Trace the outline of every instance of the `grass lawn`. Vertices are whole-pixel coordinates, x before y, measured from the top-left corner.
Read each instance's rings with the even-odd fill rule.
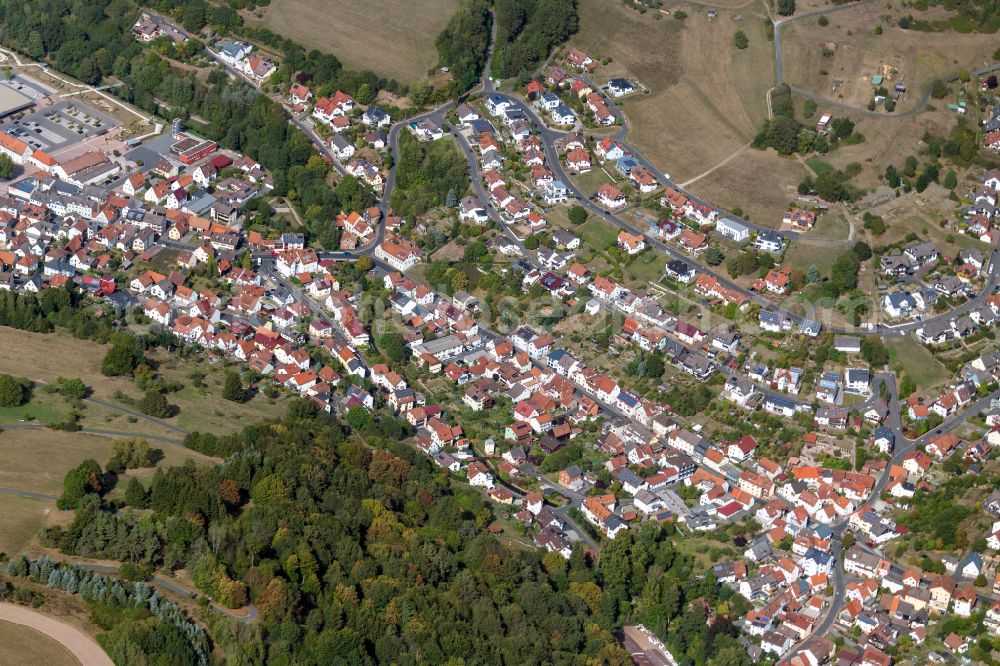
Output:
[[[618,235],[618,229],[607,223],[597,218],[593,218],[577,228],[578,234],[582,240],[598,251],[602,251],[616,244]]]
[[[913,338],[908,336],[887,340],[886,345],[889,351],[891,364],[901,364],[906,375],[917,384],[919,388],[924,389],[937,385],[948,380],[951,376],[947,368],[938,361],[926,348]]]
[[[31,400],[17,407],[0,407],[0,426],[32,421],[47,424],[58,422],[65,418],[70,408],[64,399],[57,395],[45,393],[40,387],[36,387],[32,394]]]
[[[819,237],[839,239],[846,239],[849,237],[850,227],[849,223],[840,212],[828,211],[819,215],[815,228],[810,233]],[[835,246],[839,252],[843,249]]]
[[[828,275],[834,261],[844,251],[843,247],[833,244],[818,242],[812,242],[802,239],[798,239],[789,244],[785,253],[783,264],[788,265],[795,269],[807,272],[811,266],[815,265],[822,275]]]
[[[806,160],[806,162],[809,167],[814,173],[816,177],[819,177],[834,170],[833,166],[824,160],[816,157]]]
[[[181,408],[179,414],[165,421],[189,430],[204,430],[222,434],[239,430],[245,425],[282,415],[284,411],[284,396],[274,400],[258,395],[242,405],[221,399],[225,368],[223,363],[211,364],[202,357],[189,360],[158,350],[148,354],[158,365],[158,370],[165,378],[183,383],[184,389],[168,395],[168,402]],[[5,350],[3,371],[7,373],[45,382],[52,382],[58,377],[79,377],[92,389],[93,397],[116,403],[113,396],[118,391],[138,399],[140,391],[129,378],[103,376],[99,367],[108,347],[91,341],[75,339],[63,333],[39,334],[0,326],[0,346]],[[179,433],[160,428],[144,419],[130,425],[126,416],[96,405],[89,405],[84,412],[84,426],[169,436],[180,439]],[[190,375],[196,371],[204,373],[204,388],[195,387]]]
[[[677,540],[677,550],[696,559],[704,565],[714,564],[712,553],[722,554],[722,558],[736,556],[736,549],[732,542],[722,542],[689,534],[685,538]]]
[[[32,628],[11,622],[0,621],[0,663],[7,664],[23,663],[28,664],[45,664],[49,666],[79,666],[80,661],[60,643]]]
[[[602,184],[615,182],[599,165],[595,165],[591,171],[578,175],[572,177],[572,179],[579,189],[587,196],[593,195]]]
[[[54,501],[28,498],[5,494],[0,496],[0,508],[5,518],[0,523],[0,551],[9,554],[19,554],[37,533],[46,526],[48,517],[56,511]],[[8,643],[0,636],[0,663],[19,663],[15,661],[5,660],[4,646]]]
[[[644,285],[648,282],[654,282],[662,276],[665,262],[659,253],[650,251],[642,253],[626,267],[627,274]]]
[[[180,433],[145,419],[138,419],[109,407],[89,402],[83,402],[78,412],[80,417],[79,422],[80,428],[131,433],[138,435],[165,437],[171,439],[180,439]],[[71,406],[61,395],[46,392],[44,386],[39,385],[34,388],[30,401],[17,407],[0,408],[0,426],[33,423],[48,425],[64,421],[70,414]]]
[[[159,251],[149,262],[148,265],[151,270],[167,275],[172,270],[176,267],[176,260],[180,253],[180,250],[169,248]]]

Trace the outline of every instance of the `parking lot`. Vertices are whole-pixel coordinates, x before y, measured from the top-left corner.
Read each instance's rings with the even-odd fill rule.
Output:
[[[177,162],[177,157],[170,152],[170,148],[176,140],[172,137],[171,132],[167,131],[162,134],[147,141],[125,154],[126,159],[134,163],[142,163],[138,170],[145,173],[152,169],[161,159],[165,158],[173,162]]]
[[[104,135],[110,130],[118,126],[118,122],[110,117],[77,100],[66,100],[3,124],[0,128],[23,141],[35,149],[39,149],[51,154],[96,136]]]
[[[36,101],[55,95],[55,91],[38,81],[20,74],[16,74],[8,80],[0,82],[4,85],[14,89]]]

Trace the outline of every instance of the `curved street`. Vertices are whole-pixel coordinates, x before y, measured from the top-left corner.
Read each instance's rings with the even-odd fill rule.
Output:
[[[576,185],[560,160],[555,143],[567,133],[547,127],[532,107],[520,97],[498,92],[485,70],[480,85],[466,96],[498,96],[521,109],[542,141],[546,162],[555,177],[566,185],[572,199],[594,216],[618,228],[646,238],[646,242],[667,258],[696,264],[697,270],[713,277],[726,288],[738,291],[763,309],[780,314],[793,322],[803,322],[803,316],[756,293],[749,292],[706,265],[634,227],[620,217],[601,207]],[[453,100],[413,117],[395,122],[388,132],[389,149],[393,159],[379,203],[382,214],[374,242],[353,252],[327,252],[326,256],[339,260],[350,260],[362,255],[370,256],[379,271],[388,272],[392,268],[372,255],[385,238],[385,223],[396,181],[396,166],[399,162],[399,136],[409,123],[427,119],[447,129],[465,156],[469,165],[472,189],[502,233],[520,249],[522,259],[536,268],[541,267],[521,241],[517,239],[502,216],[491,204],[484,186],[476,152],[456,128],[447,124],[446,115],[461,100]],[[862,508],[874,502],[888,483],[890,467],[901,462],[905,456],[937,435],[956,429],[1000,396],[999,390],[975,401],[960,413],[948,418],[934,430],[914,439],[907,439],[904,434],[895,375],[886,369],[873,377],[872,396],[857,408],[863,409],[872,404],[884,391],[889,407],[889,416],[885,424],[895,435],[895,447],[885,471],[879,476]],[[949,311],[920,321],[910,321],[896,325],[879,324],[874,328],[824,326],[833,333],[877,334],[884,338],[905,336],[930,323],[950,321],[981,306],[1000,283],[1000,262],[995,248],[991,252],[985,285],[974,297]],[[842,565],[842,539],[847,527],[847,519],[832,524],[833,534],[831,550],[835,564],[831,578],[833,593],[829,607],[812,635],[824,635],[829,632],[844,604],[846,583]],[[814,11],[791,18],[775,21],[775,64],[778,82],[783,82],[781,34],[785,25],[870,4],[875,0],[861,0],[855,3]],[[598,545],[567,515],[570,507],[579,507],[583,496],[539,477],[542,486],[565,497],[569,503],[556,510],[592,548]],[[905,118],[919,113],[926,105],[931,91],[926,91],[914,109],[898,114],[876,113],[835,102],[793,87],[794,92],[833,106],[885,118]],[[707,203],[672,181],[639,152],[629,147],[636,161],[650,171],[662,186],[676,188],[694,201]],[[296,299],[307,304],[320,316],[329,319],[320,306],[277,275],[267,257],[262,257],[261,270],[289,288]],[[312,128],[300,125],[323,154],[332,157]],[[627,121],[619,111],[623,123],[613,136],[624,142],[629,129]],[[755,231],[772,230],[721,211]],[[496,339],[497,333],[481,325],[480,330],[485,340]],[[790,243],[805,237],[795,231],[782,234]],[[999,64],[972,72],[976,75],[1000,69]],[[847,245],[848,239],[810,239]],[[621,416],[613,407],[601,404],[606,414]],[[491,30],[495,39],[496,23],[494,19]],[[342,170],[335,158],[333,163]]]
[[[889,407],[889,416],[886,424],[897,439],[890,463],[896,464],[917,447],[926,443],[930,438],[958,427],[1000,395],[1000,390],[978,400],[961,413],[949,418],[931,432],[912,440],[904,436],[895,376],[888,371],[874,376],[872,395],[859,409],[865,408],[878,398],[884,385]],[[521,99],[507,94],[491,93],[513,102],[527,116],[542,140],[547,164],[552,170],[555,178],[563,181],[576,202],[601,219],[630,233],[641,235],[645,234],[612,213],[600,207],[575,185],[561,163],[554,143],[566,133],[548,128],[531,107]],[[921,321],[912,321],[893,326],[880,324],[875,332],[884,337],[904,336],[933,321],[948,321],[978,308],[997,287],[1000,276],[1000,263],[995,247],[991,254],[986,284],[975,297],[949,311]],[[517,245],[522,252],[521,258],[538,268],[535,258],[514,235],[498,212],[491,204],[483,183],[476,153],[455,127],[449,131],[469,163],[472,189],[503,234]],[[812,635],[826,635],[833,626],[845,600],[846,582],[842,566],[842,539],[848,523],[844,520],[833,526],[833,541],[831,549],[835,564],[831,578],[833,591],[830,606]],[[763,308],[781,314],[795,322],[801,322],[803,317],[755,293],[748,292],[703,264],[698,264],[697,269],[714,277],[727,288],[738,290]],[[657,169],[640,153],[631,148],[635,159],[649,170],[664,185],[685,191]],[[657,240],[646,237],[646,242],[668,257],[691,262],[691,257]],[[583,498],[578,494],[539,478],[543,486],[561,494],[570,502],[569,506],[579,506]],[[865,505],[878,498],[888,481],[890,464],[877,481]],[[444,126],[449,104],[423,114],[418,118],[427,118]],[[398,138],[401,125],[397,124],[390,135],[390,146],[393,152],[394,164],[398,162]],[[803,15],[793,20],[801,20],[822,14],[854,8],[857,3]],[[383,211],[386,211],[394,180],[394,167],[383,196]],[[826,326],[836,333],[862,333],[864,329]],[[780,29],[776,29],[776,58],[780,65]],[[626,123],[616,135],[622,140],[628,131]],[[762,227],[740,220],[758,232]],[[785,234],[792,243],[800,234]],[[488,91],[491,87],[484,82],[479,91]],[[886,117],[906,117],[902,114],[894,116],[882,115]],[[691,198],[700,201],[697,197],[685,192]],[[379,240],[383,238],[381,224]],[[365,250],[368,255],[373,248]]]

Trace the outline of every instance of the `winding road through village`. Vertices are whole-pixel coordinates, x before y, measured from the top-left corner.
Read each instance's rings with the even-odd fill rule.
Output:
[[[382,216],[373,243],[352,252],[327,252],[323,256],[349,262],[360,256],[370,256],[378,271],[384,274],[394,270],[374,256],[374,250],[385,239],[385,220],[389,212],[396,181],[396,166],[399,162],[399,136],[411,123],[427,119],[446,129],[463,152],[469,164],[472,189],[502,233],[517,246],[521,253],[519,258],[537,268],[541,267],[501,215],[489,202],[476,153],[460,131],[448,122],[447,117],[460,101],[476,96],[494,97],[507,101],[523,112],[542,141],[547,164],[556,178],[567,186],[572,199],[591,214],[620,229],[646,237],[646,242],[668,259],[679,259],[691,263],[691,257],[647,234],[599,205],[578,187],[560,160],[556,144],[566,133],[548,127],[523,98],[498,91],[488,74],[484,74],[481,84],[460,100],[455,100],[393,124],[388,134],[388,141],[394,164],[387,174],[379,205]],[[894,434],[896,444],[885,472],[878,478],[865,506],[875,503],[888,481],[890,466],[900,463],[905,456],[937,435],[956,429],[1000,397],[1000,390],[984,396],[931,431],[915,439],[907,439],[903,429],[895,376],[887,368],[874,377],[872,397],[862,406],[866,406],[884,392],[890,409],[886,425]],[[981,306],[1000,283],[1000,263],[995,246],[990,255],[985,284],[978,294],[949,311],[923,320],[893,325],[882,323],[867,327],[825,326],[834,333],[877,334],[885,338],[905,336],[930,323],[950,321]],[[812,635],[822,636],[829,632],[844,604],[846,582],[842,566],[841,549],[847,520],[834,523],[832,552],[837,563],[832,576],[833,592],[830,607]],[[697,271],[714,277],[725,287],[737,291],[762,308],[799,323],[808,318],[800,312],[744,289],[706,265],[698,263]],[[796,22],[869,4],[875,0],[861,1],[775,21],[775,64],[778,84],[784,82],[782,62],[782,28]],[[792,91],[828,105],[887,119],[905,118],[918,114],[925,108],[931,92],[928,88],[913,109],[896,115],[859,109],[794,87]],[[589,546],[596,548],[597,543],[568,516],[569,507],[580,507],[583,496],[538,477],[543,487],[563,495],[568,502],[557,510]],[[277,273],[269,259],[261,254],[259,258],[262,272],[291,291],[295,299],[308,305],[318,317],[328,318],[322,307]],[[662,186],[677,189],[693,200],[707,203],[668,177],[632,146],[633,158],[652,173]],[[320,152],[331,159],[339,172],[343,173],[343,168],[307,120],[292,119],[311,139]],[[723,211],[727,215],[755,231],[771,230]],[[614,137],[623,142],[627,139],[628,127],[626,119],[619,113],[623,124]],[[480,324],[480,331],[486,340],[496,339],[499,334]],[[605,414],[625,418],[612,405],[602,404]],[[781,234],[792,244],[802,236],[797,231]],[[975,76],[1000,69],[999,64],[974,71]],[[847,246],[850,240],[810,238]],[[233,77],[241,78],[241,74],[222,62]],[[497,29],[493,21],[493,39]],[[519,489],[509,488],[519,496]],[[208,52],[219,61],[218,54]]]

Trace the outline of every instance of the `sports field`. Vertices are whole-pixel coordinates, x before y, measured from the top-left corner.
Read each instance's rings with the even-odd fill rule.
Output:
[[[271,4],[244,15],[249,24],[262,25],[305,46],[335,55],[347,67],[353,69],[368,69],[384,76],[406,82],[416,82],[424,79],[428,69],[436,65],[435,39],[459,5],[458,0],[369,0],[365,2],[346,0],[272,0]]]
[[[49,666],[79,666],[80,662],[64,647],[60,643],[29,627],[5,621],[0,621],[0,663],[9,664],[21,663],[32,664],[45,664]]]

